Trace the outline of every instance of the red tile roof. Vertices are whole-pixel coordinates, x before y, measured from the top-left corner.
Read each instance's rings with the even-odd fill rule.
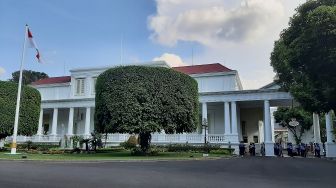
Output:
[[[227,72],[232,71],[232,70],[224,66],[219,63],[214,63],[216,64],[209,64],[197,65],[189,66],[173,67],[174,70],[187,74],[197,74],[208,73]],[[71,82],[71,77],[69,76],[64,76],[60,77],[54,77],[43,79],[37,81],[32,83],[32,85],[42,85],[49,84],[66,83]]]
[[[189,66],[173,67],[174,70],[187,74],[196,74],[209,73],[226,72],[232,71],[232,70],[224,66],[219,63],[214,63],[216,64],[209,64],[197,65]]]
[[[32,85],[39,85],[52,84],[63,83],[67,83],[71,81],[71,77],[69,76],[63,76],[61,77],[53,77],[42,79],[39,80],[32,83]]]

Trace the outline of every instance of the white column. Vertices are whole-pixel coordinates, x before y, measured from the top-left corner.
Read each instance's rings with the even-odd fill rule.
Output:
[[[314,136],[314,142],[317,143],[321,143],[320,131],[319,116],[318,114],[314,113],[313,114],[313,120]]]
[[[269,101],[267,100],[265,100],[264,103],[264,126],[265,131],[264,135],[265,141],[265,155],[268,156],[274,156],[274,144],[272,141],[272,135],[271,122],[270,105]]]
[[[207,104],[208,103],[204,102],[202,104],[202,120],[201,124],[202,126],[204,122],[202,121],[207,121],[205,122],[209,123],[207,117]],[[202,131],[202,134],[205,134],[204,129],[204,127],[201,127]]]
[[[239,141],[238,133],[237,120],[237,109],[236,102],[234,101],[232,102],[231,103],[231,118],[232,130],[232,134],[233,136],[231,140],[229,141],[232,143],[237,143],[238,145]]]
[[[234,135],[238,135],[237,120],[237,111],[236,102],[234,101],[232,102],[231,103],[231,116],[232,130],[232,134]]]
[[[73,127],[74,113],[74,109],[72,106],[69,110],[69,114],[68,125],[68,131],[67,135],[70,136],[74,135],[73,134]]]
[[[91,107],[86,107],[85,122],[85,131],[84,135],[86,136],[90,136],[90,125],[91,111]]]
[[[58,108],[54,108],[53,113],[52,129],[51,135],[57,135],[57,126],[58,112]]]
[[[326,157],[336,157],[336,147],[335,140],[333,132],[333,124],[332,117],[331,115],[332,111],[330,111],[325,115],[326,123],[326,128],[327,142],[325,143],[326,151]]]
[[[225,135],[229,135],[231,134],[230,125],[230,109],[229,102],[224,102],[224,131],[225,129],[224,133]]]
[[[325,117],[326,121],[326,129],[327,143],[332,143],[334,139],[333,130],[332,119],[331,115],[331,111],[327,113],[326,113]]]
[[[42,134],[43,125],[42,127],[43,123],[43,109],[41,108],[39,116],[38,128],[37,132],[37,136],[41,136],[43,133]]]

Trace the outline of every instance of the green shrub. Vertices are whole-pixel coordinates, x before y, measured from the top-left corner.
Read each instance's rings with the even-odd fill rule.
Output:
[[[137,137],[135,135],[131,135],[128,139],[127,141],[120,143],[120,147],[121,146],[127,150],[131,150],[136,148],[138,143]]]
[[[220,150],[222,149],[233,150],[235,149],[220,148],[220,145],[212,145],[208,144],[204,146],[205,145],[199,145],[181,144],[171,144],[167,146],[167,151],[170,152],[205,152],[209,153],[214,150]]]
[[[19,121],[18,130],[18,135],[22,135],[31,136],[36,134],[38,126],[37,126],[39,118],[40,110],[40,106],[41,100],[40,93],[34,88],[27,86],[22,86],[21,100],[20,107]],[[13,128],[15,116],[16,101],[18,85],[14,82],[0,81],[0,133],[1,137],[7,136],[13,134]]]
[[[145,152],[139,147],[134,148],[131,152],[131,155],[134,156],[157,156],[159,155],[159,151],[155,150],[156,149],[151,148],[146,152]]]

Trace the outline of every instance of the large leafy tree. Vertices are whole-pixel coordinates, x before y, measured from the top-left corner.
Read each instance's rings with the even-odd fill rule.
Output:
[[[22,84],[25,85],[31,84],[31,83],[44,78],[48,78],[49,77],[46,73],[42,72],[38,72],[30,70],[23,70],[22,74],[23,76],[22,80]],[[16,83],[20,82],[19,81],[19,76],[20,72],[18,71],[16,71],[12,73],[12,79],[11,77],[10,81],[14,81]]]
[[[307,110],[313,112],[327,112],[330,110],[336,110],[336,20],[336,0],[310,0],[297,8],[295,15],[291,19],[289,23],[289,27],[282,32],[279,40],[275,42],[274,50],[271,55],[271,64],[277,74],[278,80],[276,80],[282,88],[290,92],[299,103]]]
[[[41,100],[40,93],[35,89],[31,87],[27,86],[23,86],[21,96],[20,114],[19,118],[18,133],[19,135],[23,135],[30,136],[36,134],[39,117]],[[16,101],[18,85],[12,82],[0,81],[0,139],[5,138],[5,137],[13,134],[14,121],[15,117]]]
[[[282,126],[286,128],[288,128],[293,135],[297,144],[301,143],[302,136],[305,131],[310,129],[312,127],[313,121],[311,113],[310,113],[306,111],[301,107],[285,108],[287,107],[280,107],[274,112],[274,116],[275,122]],[[290,123],[293,119],[293,118],[300,124],[296,126],[294,126],[290,125]]]
[[[97,78],[96,91],[95,129],[101,133],[122,133],[139,134],[140,140],[140,144],[142,151],[147,152],[151,138],[151,133],[164,131],[169,134],[176,133],[191,132],[195,130],[198,124],[198,110],[199,106],[198,101],[198,88],[197,83],[194,79],[187,75],[167,68],[161,67],[129,66],[108,69]]]

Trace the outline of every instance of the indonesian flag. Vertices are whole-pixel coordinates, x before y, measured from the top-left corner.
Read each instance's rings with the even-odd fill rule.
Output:
[[[33,36],[30,30],[29,29],[28,27],[28,36],[29,46],[30,48],[34,48],[36,51],[36,58],[37,58],[39,63],[42,63],[39,51],[35,42],[33,38]]]

